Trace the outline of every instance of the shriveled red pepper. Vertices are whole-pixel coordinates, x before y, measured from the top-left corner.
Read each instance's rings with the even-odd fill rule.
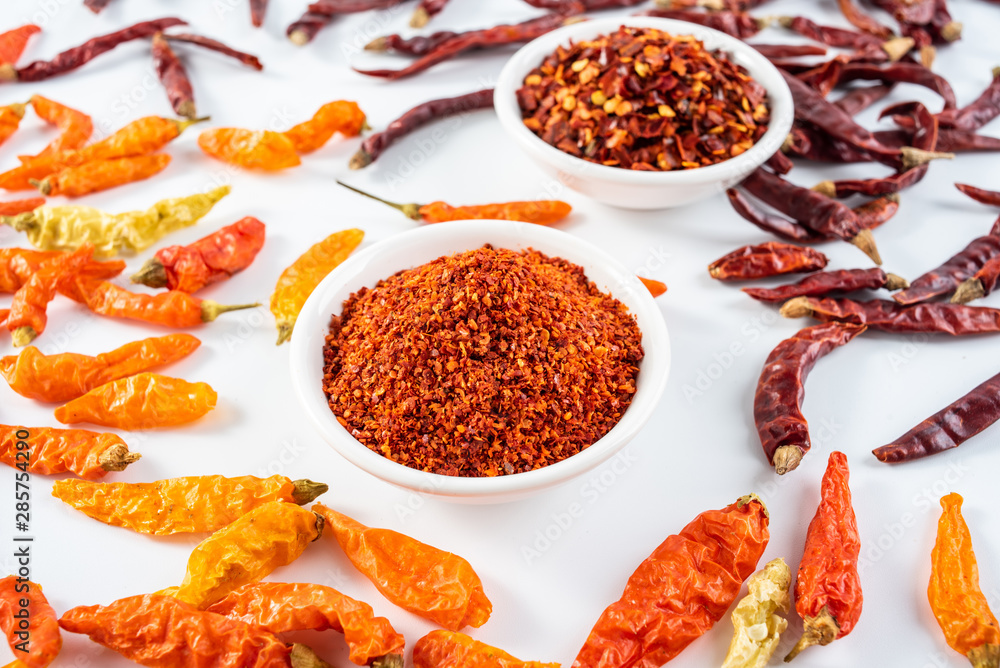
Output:
[[[766,242],[758,245],[742,247],[720,258],[709,265],[708,270],[711,277],[718,280],[729,281],[754,279],[790,273],[801,273],[819,270],[826,266],[828,260],[825,255],[811,248],[778,242]]]
[[[22,26],[0,33],[0,70],[5,66],[14,66],[20,58],[28,42],[33,35],[41,31],[39,26],[32,24],[27,24]]]
[[[303,583],[256,582],[241,587],[209,606],[206,610],[264,628],[273,633],[309,630],[320,631],[331,629],[343,634],[350,651],[349,659],[355,664],[365,666],[389,654],[402,655],[405,638],[394,630],[389,620],[383,617],[376,617],[371,606],[341,593],[333,588],[317,584]]]
[[[10,136],[16,132],[24,115],[25,111],[26,105],[22,103],[14,103],[0,107],[0,144],[4,143]]]
[[[153,258],[147,261],[139,271],[131,277],[131,281],[151,287],[193,293],[204,287],[227,279],[250,265],[264,244],[265,236],[265,225],[254,217],[248,216],[224,228],[187,246],[171,246],[160,249]]]
[[[414,28],[421,28],[425,26],[431,18],[442,11],[450,0],[421,0],[410,19],[409,25]]]
[[[387,52],[410,56],[422,56],[432,51],[441,44],[459,34],[453,31],[438,31],[427,35],[416,35],[406,38],[396,33],[377,37],[364,46],[367,51]]]
[[[885,223],[895,215],[899,208],[900,202],[900,198],[898,194],[893,193],[878,198],[858,206],[853,209],[860,221],[862,226],[867,229],[873,229]]]
[[[162,33],[158,32],[152,36],[151,45],[151,50],[154,68],[160,81],[166,92],[172,108],[180,116],[192,119],[197,116],[192,84],[183,64],[173,51]]]
[[[729,188],[726,193],[733,208],[741,217],[765,231],[772,233],[780,238],[792,241],[809,242],[816,240],[820,237],[796,222],[762,210],[745,197],[742,192],[734,188]]]
[[[883,99],[893,91],[894,85],[881,84],[879,85],[853,88],[838,99],[833,104],[849,115],[854,116],[870,107],[875,103]],[[877,132],[875,136],[878,141]]]
[[[40,181],[33,183],[43,195],[60,195],[70,197],[78,197],[88,194],[105,190],[152,177],[165,169],[171,161],[171,155],[164,153],[158,153],[150,155],[135,156],[106,160],[99,160],[85,163],[77,167],[69,167]]]
[[[43,264],[55,258],[69,254],[64,251],[39,251],[31,249],[17,248],[0,248],[0,293],[14,293],[30,280]],[[104,262],[93,261],[86,264],[78,273],[82,276],[97,279],[110,279],[120,274],[125,268],[125,262],[121,260],[112,260]]]
[[[296,125],[283,133],[289,139],[297,152],[301,154],[312,152],[322,147],[337,132],[347,137],[357,136],[365,126],[366,118],[364,113],[354,101],[339,100],[323,105],[310,120]]]
[[[918,63],[900,62],[888,64],[876,64],[856,62],[845,64],[837,84],[841,84],[856,80],[874,80],[886,83],[910,83],[925,87],[935,92],[943,98],[945,109],[954,109],[956,105],[955,94],[949,83],[944,78]]]
[[[910,305],[954,292],[962,282],[971,277],[990,260],[1000,255],[1000,226],[1000,220],[991,233],[973,240],[965,248],[938,267],[922,275],[913,281],[909,288],[894,295],[893,299],[899,304]]]
[[[235,59],[248,66],[258,71],[263,70],[263,65],[257,57],[251,54],[234,49],[217,40],[200,35],[189,33],[171,33],[165,35],[168,42],[177,42],[191,44],[213,51],[217,52]]]
[[[874,290],[883,288],[892,291],[902,289],[909,285],[907,280],[899,276],[885,272],[879,268],[866,269],[838,270],[813,274],[794,284],[785,285],[770,289],[749,287],[742,288],[743,292],[760,301],[775,303],[801,296],[822,296],[834,292],[848,292],[866,289]]]
[[[668,537],[638,567],[628,580],[621,598],[606,608],[594,626],[573,664],[573,668],[620,668],[661,665],[673,658],[722,618],[739,593],[743,582],[754,572],[769,540],[769,514],[760,499],[751,494],[722,509],[703,512],[677,534]]]
[[[11,333],[14,345],[18,347],[26,345],[43,333],[47,322],[46,308],[49,302],[54,298],[61,283],[69,280],[81,270],[92,258],[94,250],[93,244],[86,243],[73,253],[61,254],[45,262],[15,294],[6,326]]]
[[[473,110],[493,108],[493,89],[489,88],[456,97],[432,100],[416,106],[389,124],[384,131],[373,134],[364,140],[358,152],[351,158],[350,165],[351,169],[360,169],[374,162],[389,146],[418,128],[438,119],[463,114]]]
[[[786,302],[780,311],[783,316],[791,318],[810,316],[823,322],[838,322],[864,324],[873,329],[895,333],[944,333],[956,336],[1000,332],[1000,309],[934,302],[904,306],[888,300],[874,300],[861,302],[845,299],[799,297]]]
[[[129,343],[114,350],[94,357],[73,353],[45,355],[31,345],[18,355],[0,358],[0,372],[14,391],[21,395],[38,401],[60,403],[72,400],[104,384],[177,361],[191,354],[201,343],[197,338],[188,334],[172,334]]]
[[[754,419],[764,453],[779,475],[795,469],[811,446],[807,422],[801,411],[801,402],[804,397],[804,382],[817,361],[835,349],[847,343],[867,329],[864,325],[832,323],[805,328],[778,344],[768,357],[759,378],[754,399]]]
[[[853,0],[837,0],[839,8],[849,22],[863,32],[870,34],[882,40],[886,40],[893,37],[893,31],[880,23],[875,19],[869,15],[865,13],[853,3]]]
[[[302,46],[312,41],[321,29],[330,24],[336,16],[331,14],[322,14],[310,11],[306,11],[300,18],[288,26],[286,33],[292,43],[297,45]]]
[[[84,6],[91,10],[93,13],[98,14],[106,8],[108,4],[110,4],[111,0],[84,0]]]
[[[559,663],[544,663],[533,661],[522,661],[504,651],[481,642],[461,633],[443,630],[433,630],[418,640],[413,649],[413,668],[559,668]]]
[[[834,47],[858,50],[871,46],[879,46],[883,40],[876,36],[866,33],[829,26],[819,25],[807,17],[799,16],[781,16],[776,20],[780,25],[812,40]]]
[[[394,604],[456,632],[466,626],[481,627],[490,617],[492,605],[484,592],[479,576],[465,559],[391,530],[370,528],[317,502],[312,509],[325,520],[326,531],[338,543],[354,566],[371,581],[382,594]]]
[[[71,472],[86,480],[96,480],[113,471],[121,471],[141,457],[140,453],[130,452],[124,441],[117,434],[99,433],[84,430],[0,425],[0,462],[23,471],[41,475],[52,475]]]
[[[975,187],[970,185],[959,183],[955,183],[956,188],[960,191],[976,201],[985,204],[993,206],[1000,206],[1000,192]]]
[[[190,383],[184,380],[147,372],[142,372],[135,375],[106,383],[69,402],[55,410],[55,419],[64,425],[84,422],[126,430],[133,430],[175,426],[188,423],[201,418],[216,406],[218,395],[207,383]]]
[[[36,94],[32,96],[30,101],[33,109],[38,116],[47,123],[56,127],[60,130],[60,136],[49,144],[35,157],[41,157],[54,155],[64,151],[78,149],[88,141],[93,131],[93,125],[91,116]]]
[[[946,128],[940,128],[938,136],[938,150],[952,153],[982,151],[1000,151],[1000,138],[977,134],[975,131]],[[912,141],[912,132],[904,129],[876,131],[874,134],[879,141],[887,145],[903,147]]]
[[[938,116],[942,127],[966,130],[977,130],[993,119],[1000,115],[1000,65],[992,70],[993,79],[981,95],[972,103],[959,109],[946,109]]]
[[[803,635],[785,658],[786,662],[795,658],[803,649],[815,645],[826,645],[849,634],[855,626],[862,612],[863,596],[858,569],[860,541],[848,483],[849,474],[847,456],[835,450],[830,455],[821,486],[821,501],[807,531],[806,541],[795,584],[795,606],[804,623]]]
[[[639,13],[641,15],[673,19],[695,23],[720,31],[737,38],[744,39],[754,36],[770,22],[765,19],[757,19],[745,13],[726,10],[715,11],[706,13],[691,10],[679,9],[653,9]]]
[[[960,284],[950,300],[951,303],[964,304],[990,294],[995,290],[1000,274],[1000,256],[996,256],[987,261],[974,275]]]
[[[44,595],[40,586],[24,577],[10,575],[0,579],[0,628],[6,636],[10,648],[17,660],[11,665],[17,668],[44,668],[53,662],[62,649],[62,641],[56,614]]]

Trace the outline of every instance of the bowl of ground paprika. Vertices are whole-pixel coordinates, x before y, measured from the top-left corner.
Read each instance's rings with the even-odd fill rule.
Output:
[[[316,288],[300,313],[292,340],[290,366],[298,398],[322,437],[341,455],[364,471],[396,486],[456,501],[483,503],[511,501],[573,479],[617,454],[644,427],[661,398],[670,365],[670,343],[661,312],[639,279],[600,249],[569,234],[542,226],[506,221],[462,221],[420,228],[380,241],[344,262]]]
[[[791,127],[794,115],[791,94],[778,69],[750,45],[719,31],[684,21],[636,15],[625,19],[601,19],[568,25],[537,38],[520,49],[504,66],[495,88],[494,105],[503,129],[543,170],[572,189],[604,203],[631,209],[657,209],[686,205],[720,193],[739,182],[778,151]]]

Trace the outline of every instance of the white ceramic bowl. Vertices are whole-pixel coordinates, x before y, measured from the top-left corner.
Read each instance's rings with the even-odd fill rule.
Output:
[[[793,121],[793,103],[789,89],[778,70],[762,55],[746,43],[718,31],[685,21],[652,17],[637,16],[624,19],[602,19],[573,24],[546,34],[527,44],[514,54],[504,67],[495,86],[494,105],[502,126],[518,145],[548,173],[570,188],[601,202],[629,209],[657,209],[681,206],[715,195],[738,183],[775,153],[786,138]],[[771,110],[771,120],[768,130],[752,148],[740,155],[720,163],[695,169],[660,172],[636,171],[589,162],[571,155],[545,142],[524,126],[515,91],[522,86],[525,77],[559,46],[611,33],[623,26],[657,28],[673,34],[690,34],[702,41],[708,50],[722,49],[766,89]]]
[[[303,406],[324,439],[345,458],[368,473],[400,487],[457,501],[488,503],[509,501],[570,480],[612,457],[637,434],[655,410],[666,383],[670,361],[670,349],[666,325],[652,297],[635,275],[598,248],[567,233],[536,225],[503,221],[463,221],[419,228],[388,238],[358,253],[332,272],[312,293],[298,317],[291,345],[290,366],[293,384]],[[549,255],[562,257],[583,267],[590,280],[622,302],[636,318],[645,352],[637,379],[637,389],[632,402],[619,422],[602,438],[578,454],[538,470],[490,478],[465,478],[426,473],[394,462],[368,449],[347,432],[332,413],[322,388],[324,342],[331,315],[341,313],[344,300],[354,292],[402,270],[423,264],[444,255],[479,248],[486,244],[517,250],[533,248]]]

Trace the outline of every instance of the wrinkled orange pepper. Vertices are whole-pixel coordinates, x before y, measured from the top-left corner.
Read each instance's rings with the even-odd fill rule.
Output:
[[[40,401],[57,403],[70,401],[106,383],[117,380],[182,359],[199,347],[201,343],[195,336],[179,333],[129,343],[114,350],[94,357],[73,353],[64,353],[46,356],[34,347],[25,348],[19,355],[0,358],[0,372],[14,391],[23,396]]]
[[[339,100],[323,105],[310,120],[294,126],[283,133],[291,142],[295,150],[300,154],[312,152],[320,148],[337,132],[349,137],[357,136],[365,126],[365,115],[355,102]]]
[[[0,248],[0,293],[14,293],[23,286],[44,263],[57,257],[67,254],[67,251],[39,251],[31,249],[17,248]],[[80,270],[79,275],[84,277],[96,279],[108,279],[119,275],[126,267],[125,261],[113,260],[104,262],[95,261],[89,262]]]
[[[84,422],[127,430],[145,429],[174,426],[189,423],[202,417],[215,407],[218,394],[206,383],[190,383],[184,380],[145,372],[102,385],[56,409],[55,418],[64,425]]]
[[[347,596],[332,588],[317,584],[301,583],[257,582],[241,587],[209,606],[207,610],[262,627],[273,633],[307,630],[321,631],[329,629],[342,633],[350,651],[349,658],[355,664],[365,666],[380,658],[390,654],[402,654],[405,638],[394,630],[388,619],[375,616],[371,606]]]
[[[268,130],[254,131],[238,128],[217,128],[203,131],[198,138],[199,146],[205,154],[229,164],[250,169],[260,169],[270,171],[275,171],[299,165],[301,161],[293,143],[285,134]]]
[[[305,505],[327,491],[328,485],[305,479],[293,481],[279,474],[264,479],[246,475],[235,478],[214,475],[175,478],[146,483],[100,483],[68,479],[56,481],[51,494],[97,521],[149,535],[170,535],[178,533],[211,532],[224,528],[252,510],[266,503],[278,501]]]
[[[118,435],[74,429],[59,429],[0,425],[0,462],[24,471],[42,475],[52,475],[69,471],[82,478],[90,480],[98,479],[113,471],[121,471],[141,457],[138,453],[130,452],[124,441]]]
[[[0,579],[0,628],[7,637],[7,641],[17,660],[12,665],[30,668],[44,668],[53,662],[61,650],[62,640],[56,615],[43,593],[39,585],[21,577],[11,575]]]
[[[430,620],[449,630],[457,631],[467,626],[480,627],[488,620],[493,607],[483,590],[482,582],[468,561],[458,556],[431,546],[392,530],[370,528],[317,502],[313,508],[326,522],[326,530],[339,544],[354,566],[392,603],[415,614]]]
[[[46,307],[55,296],[60,285],[75,275],[92,259],[94,248],[92,244],[86,243],[72,253],[62,254],[45,262],[15,294],[6,325],[7,329],[11,331],[14,345],[20,347],[28,344],[43,332],[47,323]]]
[[[414,668],[559,668],[559,663],[544,663],[533,661],[522,661],[499,649],[486,644],[461,633],[442,630],[434,630],[418,640],[413,649],[413,660]]]
[[[31,36],[41,31],[39,26],[32,24],[27,24],[0,34],[0,65],[15,65],[22,54]]]
[[[36,157],[52,156],[61,152],[79,148],[89,139],[93,131],[93,124],[90,116],[79,111],[39,95],[33,95],[31,99],[32,108],[38,116],[49,124],[57,127],[60,131],[60,135],[41,151]]]
[[[3,144],[10,136],[16,132],[24,115],[25,111],[26,105],[22,103],[15,103],[0,107],[0,144]]]
[[[164,170],[171,161],[171,156],[164,153],[120,158],[108,160],[97,160],[85,163],[77,167],[66,168],[33,184],[44,195],[78,197],[150,178]]]

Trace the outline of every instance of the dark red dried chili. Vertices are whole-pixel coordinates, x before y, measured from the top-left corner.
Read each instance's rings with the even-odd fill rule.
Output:
[[[937,149],[942,152],[953,153],[979,151],[1000,151],[1000,138],[976,134],[976,131],[941,128],[938,132]],[[912,142],[913,134],[912,130],[906,129],[877,131],[873,133],[880,142],[888,146],[901,147],[908,145]]]
[[[853,0],[836,0],[841,11],[849,22],[860,30],[879,38],[881,41],[893,38],[893,32],[889,27],[885,26],[869,15],[865,13],[853,3]]]
[[[903,278],[897,275],[885,272],[879,268],[865,269],[838,270],[813,274],[794,284],[784,285],[769,289],[765,288],[749,287],[742,288],[743,292],[760,301],[775,303],[802,296],[823,296],[833,292],[848,292],[865,289],[873,290],[884,288],[892,292],[906,287],[910,284]]]
[[[403,0],[316,0],[308,6],[308,11],[317,14],[335,15],[361,12],[373,10],[386,9],[398,4]]]
[[[93,13],[98,14],[106,8],[108,4],[110,4],[111,0],[84,0],[84,6],[91,10]]]
[[[304,45],[312,41],[321,30],[332,22],[335,16],[306,11],[300,18],[288,26],[286,30],[286,34],[293,43],[300,46]]]
[[[162,33],[156,33],[152,39],[152,53],[155,69],[158,77],[166,92],[174,112],[183,117],[191,119],[197,117],[192,85],[185,68],[179,59],[170,47]]]
[[[827,51],[824,47],[806,45],[772,44],[754,43],[749,45],[769,59],[801,57],[806,56],[825,56]]]
[[[964,194],[981,203],[994,206],[1000,206],[1000,192],[978,188],[970,185],[959,183],[955,183],[956,188]]]
[[[216,40],[199,35],[188,33],[165,34],[166,39],[170,42],[179,42],[193,44],[222,54],[231,57],[252,68],[259,71],[263,69],[263,66],[258,58],[254,55],[236,50]]]
[[[992,70],[993,79],[981,95],[972,103],[959,109],[951,109],[943,111],[939,116],[939,121],[942,127],[966,130],[977,130],[1000,114],[1000,65]]]
[[[865,80],[880,81],[884,83],[909,83],[921,86],[933,91],[943,98],[945,110],[954,109],[956,105],[955,93],[949,83],[943,78],[919,63],[901,62],[886,64],[880,64],[857,62],[852,62],[845,65],[842,70],[838,85],[857,80]]]
[[[871,46],[880,46],[883,40],[869,34],[835,27],[820,25],[805,17],[799,16],[794,17],[783,16],[776,19],[781,26],[815,41],[834,47],[859,50]]]
[[[756,226],[781,238],[793,241],[816,241],[819,237],[809,230],[796,222],[762,210],[745,197],[740,191],[731,188],[727,190],[727,195],[732,206],[739,215]]]
[[[364,46],[365,50],[382,52],[386,51],[411,56],[423,56],[437,48],[443,43],[460,34],[453,31],[439,31],[428,35],[416,35],[409,38],[405,38],[398,34],[390,34],[376,38]]]
[[[971,277],[991,259],[1000,256],[1000,231],[994,227],[990,234],[974,239],[961,251],[936,268],[922,275],[913,281],[910,288],[894,295],[894,300],[898,303],[907,305],[925,301],[954,292],[962,282]]]
[[[860,220],[862,227],[869,229],[873,229],[883,224],[893,217],[899,209],[900,199],[899,194],[890,194],[878,198],[854,208],[853,210]]]
[[[768,20],[755,18],[746,13],[724,10],[707,13],[687,10],[654,9],[641,12],[640,15],[659,17],[691,22],[711,28],[741,39],[745,39],[755,35],[768,24]]]
[[[253,26],[257,27],[261,27],[263,24],[268,4],[268,0],[250,0],[251,21]]]
[[[735,250],[720,258],[708,266],[709,275],[717,280],[732,281],[762,278],[790,273],[801,273],[819,270],[827,265],[828,259],[824,254],[811,248],[773,241],[753,246],[745,246]]]
[[[781,175],[787,175],[794,167],[794,162],[783,152],[779,150],[770,157],[765,163],[774,173]]]
[[[937,302],[904,306],[889,300],[874,300],[861,302],[845,299],[798,297],[787,302],[781,309],[781,314],[786,317],[793,318],[810,316],[823,322],[842,322],[866,325],[870,328],[893,333],[944,333],[956,336],[1000,332],[1000,310],[996,309]]]
[[[442,11],[447,4],[449,0],[421,0],[410,20],[410,26],[414,28],[421,28],[425,26],[431,18]]]
[[[856,194],[871,196],[880,196],[894,194],[910,187],[921,180],[928,170],[929,164],[925,163],[912,169],[887,177],[864,179],[853,179],[821,182],[812,188],[828,197],[834,197],[840,199]]]

